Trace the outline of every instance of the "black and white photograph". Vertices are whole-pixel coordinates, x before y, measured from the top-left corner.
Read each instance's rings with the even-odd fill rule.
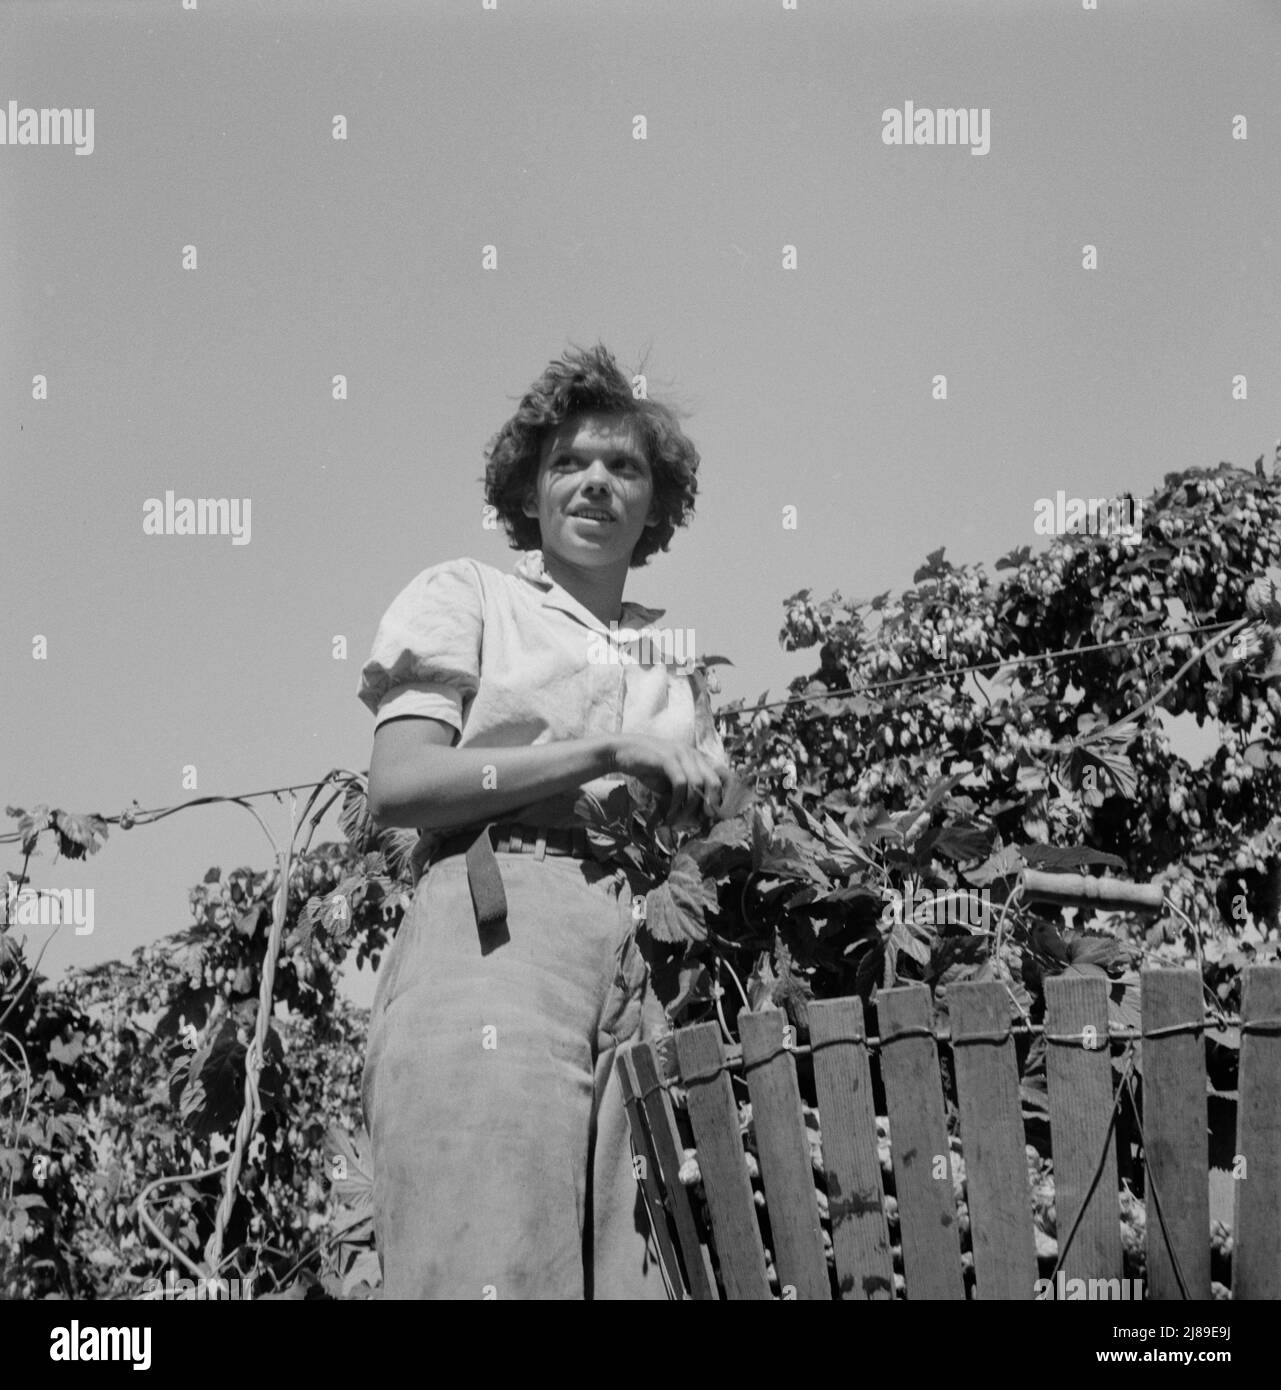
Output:
[[[76,1362],[178,1375],[212,1329],[172,1303],[839,1301],[951,1306],[887,1311],[883,1331],[947,1371],[971,1339],[999,1346],[1012,1301],[1084,1305],[1027,1324],[1068,1374],[1107,1363],[1257,1363],[1281,1284],[1281,8],[1277,0],[0,0],[0,489],[7,585],[0,611],[0,1293],[16,1366]],[[310,1318],[260,1364],[337,1372]],[[375,1307],[342,1315],[360,1339],[417,1328]],[[651,1320],[639,1356],[667,1358]]]

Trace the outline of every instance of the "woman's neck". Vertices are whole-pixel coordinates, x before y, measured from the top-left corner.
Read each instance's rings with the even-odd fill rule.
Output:
[[[622,621],[622,596],[629,566],[624,562],[617,566],[593,567],[574,566],[554,554],[543,551],[543,568],[550,577],[605,625]]]

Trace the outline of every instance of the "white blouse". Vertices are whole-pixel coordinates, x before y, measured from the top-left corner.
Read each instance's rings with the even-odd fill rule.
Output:
[[[369,659],[362,668],[357,697],[376,715],[376,727],[402,716],[436,717],[460,732],[456,746],[496,747],[527,746],[617,732],[642,733],[687,743],[723,765],[728,760],[712,719],[706,681],[693,667],[693,654],[682,649],[683,662],[655,660],[654,641],[638,635],[667,611],[624,602],[620,625],[612,631],[549,576],[540,550],[530,550],[506,573],[468,557],[425,568],[396,596],[380,622]],[[503,813],[502,819],[543,826],[574,825],[573,806],[578,790]],[[424,863],[434,844],[448,831],[424,831],[413,856],[417,866]],[[622,778],[618,774],[585,783],[585,789],[601,797]]]

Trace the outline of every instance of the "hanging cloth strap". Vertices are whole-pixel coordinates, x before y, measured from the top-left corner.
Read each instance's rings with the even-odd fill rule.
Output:
[[[507,924],[507,901],[500,870],[491,839],[491,824],[485,824],[476,834],[465,855],[470,889],[483,954],[510,940]]]

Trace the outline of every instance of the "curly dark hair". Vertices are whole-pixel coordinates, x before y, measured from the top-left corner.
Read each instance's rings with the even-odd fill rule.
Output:
[[[646,528],[634,548],[629,566],[644,566],[655,552],[667,551],[676,527],[686,525],[694,513],[699,452],[680,427],[677,408],[651,399],[635,399],[630,380],[600,342],[593,349],[569,348],[561,359],[551,362],[520,400],[517,410],[486,445],[485,500],[497,509],[513,549],[532,550],[542,545],[538,519],[526,516],[521,507],[536,479],[542,446],[548,434],[572,417],[593,413],[619,414],[634,420],[650,466],[660,519]]]

